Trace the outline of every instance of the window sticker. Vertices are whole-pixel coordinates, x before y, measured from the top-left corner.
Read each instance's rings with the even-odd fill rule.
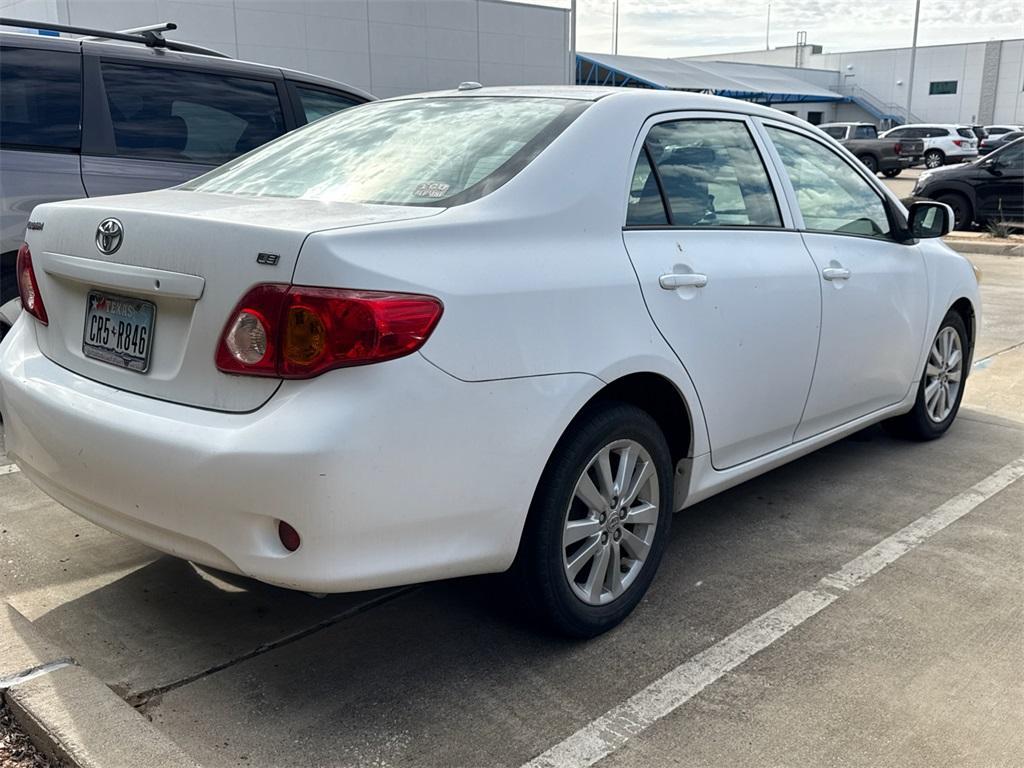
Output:
[[[418,185],[413,193],[415,197],[442,198],[446,196],[451,185],[443,182],[426,182]]]

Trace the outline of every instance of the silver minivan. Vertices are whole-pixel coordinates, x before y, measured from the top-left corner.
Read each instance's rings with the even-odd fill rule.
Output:
[[[371,94],[334,81],[299,72],[212,55],[173,50],[174,42],[153,34],[135,36],[113,33],[121,42],[0,31],[0,305],[8,304],[0,314],[0,338],[16,312],[15,261],[30,213],[37,204],[58,200],[137,192],[172,186],[187,181],[288,131],[343,108],[372,100]]]

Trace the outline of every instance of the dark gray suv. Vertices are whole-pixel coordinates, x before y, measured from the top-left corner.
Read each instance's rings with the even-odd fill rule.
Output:
[[[0,306],[16,297],[15,260],[31,210],[38,204],[57,200],[137,192],[176,185],[201,174],[284,133],[334,111],[372,100],[371,95],[340,83],[299,72],[215,56],[171,50],[159,35],[140,36],[135,44],[1,32],[0,43]],[[0,327],[10,320],[10,307],[0,318]]]

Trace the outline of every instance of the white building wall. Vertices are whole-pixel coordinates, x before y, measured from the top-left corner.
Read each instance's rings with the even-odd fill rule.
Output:
[[[176,22],[179,29],[167,36],[209,47],[242,59],[310,72],[354,85],[382,97],[454,87],[461,81],[474,80],[490,85],[513,84],[564,84],[570,82],[569,17],[568,10],[497,0],[0,0],[3,15],[113,30],[166,21]]]
[[[1024,124],[1024,40],[1003,41],[997,84],[993,124]]]

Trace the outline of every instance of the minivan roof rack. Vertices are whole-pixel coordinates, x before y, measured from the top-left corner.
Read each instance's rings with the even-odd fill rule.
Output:
[[[227,58],[232,57],[216,50],[178,41],[168,40],[163,37],[162,32],[177,29],[177,25],[171,21],[123,31],[108,31],[83,27],[53,23],[0,17],[0,26],[53,31],[86,36],[82,39],[101,40],[113,40],[140,43],[152,48],[164,48],[175,51]]]

